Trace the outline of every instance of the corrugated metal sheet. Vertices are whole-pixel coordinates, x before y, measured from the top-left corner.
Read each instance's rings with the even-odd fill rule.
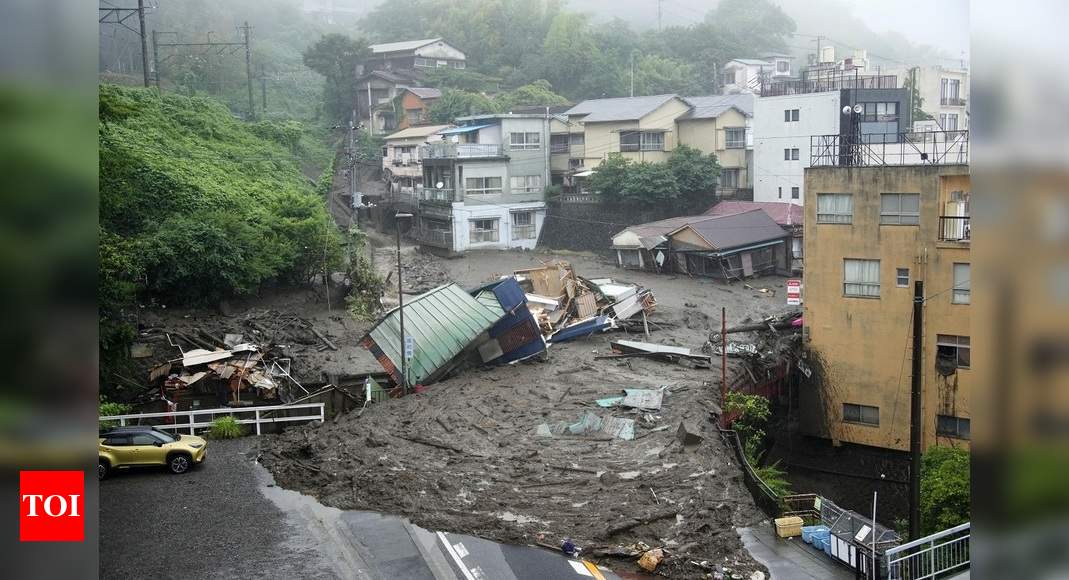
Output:
[[[432,382],[442,371],[447,370],[450,362],[499,319],[500,315],[492,311],[455,284],[448,284],[428,292],[404,304],[405,332],[415,340],[414,356],[409,362],[409,384]],[[400,382],[401,340],[398,308],[391,311],[364,337],[361,344],[373,353],[387,372]]]

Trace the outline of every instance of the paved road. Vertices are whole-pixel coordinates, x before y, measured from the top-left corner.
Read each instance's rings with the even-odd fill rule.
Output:
[[[181,477],[150,469],[116,474],[101,484],[100,578],[311,578],[449,580],[507,580],[617,578],[613,573],[541,548],[504,545],[474,537],[423,530],[402,519],[372,512],[344,511],[324,506],[310,497],[275,487],[269,473],[254,461],[255,438],[211,443],[208,461]]]
[[[810,580],[851,579],[855,577],[853,571],[837,563],[823,553],[802,542],[801,537],[785,540],[777,537],[771,525],[767,524],[759,527],[738,529],[744,545],[754,558],[769,569],[771,580]]]

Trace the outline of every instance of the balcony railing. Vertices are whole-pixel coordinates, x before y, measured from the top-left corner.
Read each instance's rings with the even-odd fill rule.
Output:
[[[570,146],[568,143],[560,144],[553,143],[550,148],[551,154],[566,154],[570,153]]]
[[[816,78],[808,78],[784,80],[768,79],[762,82],[760,96],[777,96],[832,91],[844,89],[891,89],[898,88],[898,81],[896,75],[863,75],[856,73],[849,73],[845,71],[839,74],[821,74]]]
[[[420,154],[421,159],[442,159],[506,157],[501,144],[489,144],[471,143],[467,144],[447,143],[433,143],[421,147]]]
[[[899,165],[943,165],[968,163],[969,131],[935,131],[900,133],[866,133],[858,135],[820,135],[811,137],[811,166],[853,166],[857,167]]]
[[[454,189],[424,188],[419,194],[420,201],[435,202],[446,202],[450,203],[456,200],[456,193]]]
[[[945,106],[959,106],[964,107],[966,104],[966,99],[958,97],[941,97],[940,105]]]
[[[970,548],[971,524],[966,523],[920,539],[888,549],[884,555],[887,567],[887,578],[894,580],[917,580],[945,578],[953,574],[959,574],[970,568],[971,560]]]
[[[970,216],[940,216],[939,221],[939,241],[967,242],[971,242],[971,231]]]

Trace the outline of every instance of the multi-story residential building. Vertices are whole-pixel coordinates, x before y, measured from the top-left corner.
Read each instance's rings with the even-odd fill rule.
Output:
[[[939,129],[944,131],[967,130],[969,115],[969,73],[964,64],[960,67],[928,66],[911,67],[896,68],[890,71],[898,77],[900,86],[906,85],[910,78],[914,75],[918,94],[922,102],[921,110],[932,116],[932,120]]]
[[[772,80],[790,77],[792,73],[791,66],[791,56],[782,54],[770,54],[761,59],[734,59],[724,65],[722,74],[723,92],[727,94],[734,93],[760,93],[763,85]]]
[[[419,87],[411,87],[401,91],[399,106],[400,118],[397,124],[397,129],[403,129],[413,126],[430,124],[429,114],[430,108],[441,96],[441,91],[435,88]]]
[[[967,155],[956,135],[940,133],[919,140],[916,150],[897,156],[886,154],[897,144],[855,143],[842,149],[825,147],[824,143],[838,141],[839,135],[814,137],[814,148],[823,151],[804,172],[808,194],[804,206],[805,231],[804,320],[803,341],[812,373],[800,396],[801,428],[805,434],[851,443],[900,451],[909,450],[912,319],[916,282],[922,282],[923,305],[921,362],[923,447],[935,444],[969,446],[972,390],[970,309],[971,275],[969,200],[971,188]]]
[[[381,134],[399,128],[399,122],[404,115],[402,111],[396,110],[394,100],[406,89],[422,86],[422,71],[444,68],[461,69],[466,67],[466,55],[439,38],[419,40],[370,45],[371,56],[358,65],[356,72],[357,100],[356,104],[358,115],[374,133]]]
[[[442,135],[438,132],[452,127],[448,125],[423,125],[403,129],[384,138],[382,169],[383,177],[387,184],[387,195],[399,198],[401,195],[414,196],[423,188],[423,169],[420,155],[422,146],[442,140]]]
[[[690,105],[676,94],[586,100],[565,112],[568,119],[577,129],[581,127],[583,135],[582,157],[577,165],[592,169],[610,154],[619,153],[626,158],[636,161],[663,162],[676,145],[676,120],[691,109]]]
[[[420,154],[423,170],[423,188],[419,196],[415,226],[412,234],[421,244],[450,253],[461,253],[469,249],[534,248],[545,217],[545,188],[550,179],[549,118],[544,114],[499,114],[457,118],[458,126],[437,132],[445,139],[422,146]]]
[[[679,144],[696,148],[705,153],[715,154],[721,167],[721,172],[717,193],[720,198],[726,197],[751,199],[753,186],[752,163],[753,147],[751,125],[755,96],[748,93],[743,94],[684,97],[685,101],[692,106],[690,110],[676,119],[677,132]]]
[[[804,170],[810,166],[811,135],[839,135],[846,143],[855,140],[901,143],[911,126],[908,90],[899,88],[894,75],[861,75],[854,72],[833,76],[823,76],[816,80],[784,80],[766,84],[756,102],[754,110],[754,202],[782,201],[803,204],[805,197]]]

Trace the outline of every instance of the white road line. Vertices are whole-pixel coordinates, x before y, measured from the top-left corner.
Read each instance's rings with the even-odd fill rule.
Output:
[[[471,572],[463,563],[460,556],[455,551],[443,532],[435,532],[445,547],[446,550],[452,558],[463,574],[466,580],[477,580]]]

